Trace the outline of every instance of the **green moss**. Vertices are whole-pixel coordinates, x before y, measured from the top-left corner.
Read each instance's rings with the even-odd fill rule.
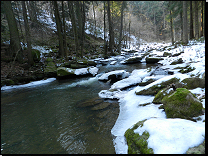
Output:
[[[39,62],[40,60],[40,51],[35,49],[32,49],[31,53],[32,53],[33,60],[36,62]]]
[[[75,69],[66,68],[62,67],[58,67],[60,68],[57,68],[57,76],[62,76],[73,75],[75,71]]]
[[[162,89],[166,87],[172,83],[175,83],[179,81],[179,79],[175,78],[173,78],[169,80],[161,83],[162,84],[157,84],[147,89],[142,90],[138,92],[135,93],[138,95],[155,95]]]
[[[193,77],[195,78],[187,78],[181,81],[185,84],[184,87],[185,88],[190,89],[194,89],[198,87],[203,88],[205,88],[205,79],[200,79],[202,78]]]
[[[180,67],[182,68],[178,71],[182,73],[187,73],[192,71],[196,69],[195,67],[191,68],[193,67],[189,67],[191,66],[189,65],[185,67]]]
[[[147,140],[149,137],[149,133],[146,131],[145,130],[141,136],[137,133],[134,133],[134,130],[138,128],[140,125],[142,128],[144,121],[145,123],[146,119],[142,121],[140,121],[133,126],[134,127],[129,129],[125,132],[125,136],[127,140],[128,148],[128,154],[153,154],[153,150],[150,148],[148,148],[148,145]]]
[[[50,57],[49,56],[46,60],[46,62],[52,62],[54,60]]]
[[[168,119],[169,118],[180,118],[189,119],[192,117],[200,115],[202,111],[202,105],[199,100],[197,100],[195,95],[194,95],[188,90],[184,88],[177,88],[175,92],[170,95],[165,96],[162,100],[163,105],[164,103],[164,108]]]

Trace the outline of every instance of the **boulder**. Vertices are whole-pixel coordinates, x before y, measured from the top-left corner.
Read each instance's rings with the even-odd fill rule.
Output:
[[[205,154],[205,140],[198,146],[197,146],[187,149],[189,150],[185,153],[187,154]]]
[[[163,57],[171,56],[171,53],[165,52],[163,53]]]
[[[169,85],[173,83],[175,83],[179,82],[179,79],[175,78],[172,78],[159,84],[153,85],[153,86],[146,89],[141,90],[138,92],[135,93],[138,95],[156,95],[161,89],[165,88]]]
[[[120,62],[123,64],[127,64],[140,63],[142,59],[142,57],[138,56],[133,56],[135,57],[130,57],[123,61]]]
[[[155,57],[146,57],[146,62],[147,64],[151,64],[159,62],[161,60],[163,60],[163,58]]]
[[[204,79],[200,78],[195,77],[191,78],[186,78],[183,80],[182,81],[183,85],[184,83],[184,88],[190,89],[194,89],[200,87],[201,88],[205,88],[205,79],[203,78]]]
[[[71,78],[81,76],[93,75],[93,76],[97,74],[98,70],[98,68],[96,67],[91,67],[76,69],[69,68],[63,67],[58,67],[57,70],[57,76],[58,80],[60,78]]]
[[[54,62],[48,62],[46,68],[45,66],[44,72],[47,77],[56,77],[57,72],[56,71],[57,68],[56,67]]]
[[[194,117],[198,116],[202,114],[202,109],[203,107],[201,102],[196,98],[194,94],[193,94],[188,90],[184,88],[177,88],[175,92],[174,91],[171,95],[167,95],[164,97],[163,98],[161,102],[163,103],[167,118],[181,118],[186,119],[193,120],[192,117]]]
[[[161,104],[162,103],[162,99],[166,96],[172,94],[174,92],[173,88],[167,87],[161,90],[156,94],[154,99],[153,99],[152,103],[157,104]]]
[[[183,62],[182,58],[180,58],[177,60],[172,62],[170,65],[174,65],[183,63]]]
[[[140,121],[133,126],[133,128],[130,128],[126,131],[124,136],[126,137],[128,148],[128,154],[154,154],[152,148],[148,148],[148,144],[147,140],[149,137],[149,133],[146,131],[143,132],[142,135],[138,135],[140,134],[134,132],[134,130],[138,128],[138,127],[142,127],[144,122],[148,119],[146,119],[141,121]]]
[[[129,77],[130,74],[124,70],[115,70],[117,71],[112,71],[104,74],[100,77],[97,79],[101,81],[105,81],[112,80],[114,82],[115,82],[122,79]]]

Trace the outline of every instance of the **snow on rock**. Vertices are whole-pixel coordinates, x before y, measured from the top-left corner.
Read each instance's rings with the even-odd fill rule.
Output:
[[[98,68],[96,67],[86,67],[88,68],[84,68],[76,69],[74,73],[76,74],[74,75],[85,75],[89,73],[93,75],[93,76],[97,74],[98,70]]]
[[[205,137],[205,124],[193,122],[188,120],[176,118],[172,119],[156,118],[152,118],[146,121],[145,121],[142,127],[138,127],[134,132],[140,134],[138,135],[142,135],[142,134],[145,130],[149,132],[150,136],[147,141],[148,143],[148,147],[153,149],[155,155],[156,154],[183,154],[191,147],[197,146],[202,143]]]
[[[129,72],[127,72],[124,70],[114,70],[116,71],[112,71],[104,74],[100,77],[97,79],[100,80],[107,81],[109,76],[112,75],[121,76],[121,79],[128,77],[129,77],[130,73],[129,75]]]
[[[143,78],[151,74],[153,72],[148,72],[148,70],[146,69],[139,69],[141,70],[136,70],[132,71],[131,75],[129,77],[119,81],[115,83],[111,86],[110,90],[113,89],[120,89],[125,88],[132,85],[135,85],[141,82]]]

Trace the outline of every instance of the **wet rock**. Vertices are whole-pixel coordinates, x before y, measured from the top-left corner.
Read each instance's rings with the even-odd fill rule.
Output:
[[[188,90],[184,88],[177,88],[176,91],[171,94],[172,95],[167,95],[164,97],[163,98],[161,102],[163,103],[167,118],[180,118],[192,120],[191,118],[194,117],[198,116],[202,114],[202,103],[196,98],[194,94],[193,94]]]
[[[99,76],[98,80],[103,81],[105,81],[112,80],[112,82],[115,82],[122,79],[129,77],[130,74],[124,70],[115,70],[117,71],[113,71],[103,74],[100,78]]]
[[[102,98],[96,97],[97,98],[90,99],[88,100],[77,104],[77,107],[85,107],[92,106],[102,103],[104,100]]]
[[[96,116],[100,118],[104,118],[110,111],[110,109],[106,110],[105,110],[97,114]]]
[[[145,82],[141,82],[137,84],[140,86],[145,86],[155,81],[154,79],[150,79]]]
[[[123,64],[127,64],[140,63],[142,59],[142,57],[136,56],[132,57],[131,57],[123,61],[120,62]]]
[[[165,52],[163,53],[163,57],[171,56],[171,53]]]
[[[148,144],[147,140],[149,137],[149,133],[146,131],[144,131],[142,135],[137,134],[139,133],[134,133],[134,130],[138,128],[138,127],[142,127],[144,122],[148,119],[146,119],[141,121],[140,121],[133,126],[133,128],[130,128],[126,131],[124,136],[126,137],[128,148],[128,154],[154,154],[152,148],[148,148]]]
[[[151,64],[159,62],[161,60],[163,60],[163,58],[155,57],[146,57],[146,62],[147,64]]]
[[[192,78],[187,78],[183,80],[182,79],[182,83],[184,83],[184,88],[190,89],[194,89],[198,87],[203,88],[205,88],[205,79],[194,77]]]
[[[100,110],[104,109],[110,105],[111,104],[107,102],[103,102],[91,108],[91,110]]]

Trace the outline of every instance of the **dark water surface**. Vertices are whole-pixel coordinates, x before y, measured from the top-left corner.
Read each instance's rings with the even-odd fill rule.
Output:
[[[76,154],[83,153],[110,154],[116,153],[113,144],[113,137],[110,132],[117,119],[119,112],[119,104],[115,101],[106,101],[112,104],[104,110],[92,110],[88,107],[81,108],[77,106],[79,103],[98,97],[98,93],[102,90],[109,89],[111,85],[98,81],[96,77],[86,77],[72,80],[53,81],[49,83],[27,88],[23,88],[1,91],[1,153],[4,154],[32,154],[30,153],[39,154],[65,154],[72,153]],[[101,72],[123,69],[130,72],[136,69],[143,69],[149,67],[145,64],[135,64],[137,65],[119,66],[105,66],[99,67]],[[103,117],[99,117],[99,114],[104,113],[105,110],[108,113]]]

